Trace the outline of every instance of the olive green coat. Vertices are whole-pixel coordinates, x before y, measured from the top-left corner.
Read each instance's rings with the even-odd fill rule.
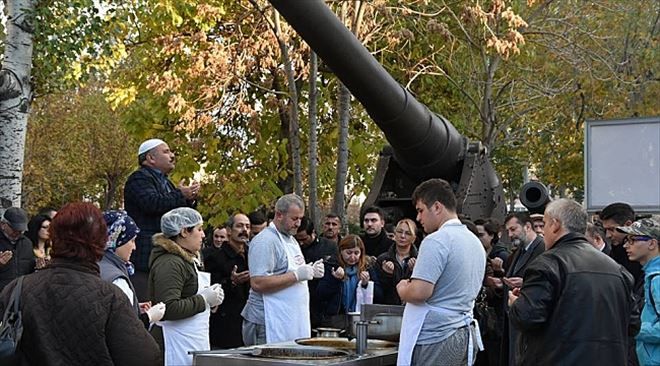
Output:
[[[149,295],[152,305],[162,301],[166,306],[166,310],[163,320],[178,320],[187,318],[204,311],[207,305],[203,297],[196,294],[198,290],[198,281],[195,266],[197,255],[186,250],[173,241],[167,238],[162,234],[155,234],[153,238],[153,248],[149,260]]]

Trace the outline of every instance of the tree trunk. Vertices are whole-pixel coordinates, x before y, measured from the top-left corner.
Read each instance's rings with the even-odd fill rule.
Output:
[[[288,137],[289,129],[289,117],[282,101],[281,102],[278,92],[278,115],[280,119],[280,124],[279,133],[280,139],[284,139]],[[278,177],[276,183],[279,189],[285,194],[293,192],[293,185],[291,175],[288,174],[285,178]],[[282,91],[282,87],[280,81],[280,74],[278,73],[276,68],[272,68],[271,73],[273,76],[272,84],[271,88],[276,91]],[[278,168],[284,166],[288,166],[288,162],[283,159],[284,158],[280,153],[278,160]],[[291,145],[287,143],[287,153],[291,154],[289,150]]]
[[[32,95],[30,81],[33,47],[33,27],[27,14],[32,13],[35,6],[35,0],[11,0],[5,1],[6,25],[6,37],[4,57],[0,74],[0,203],[4,206],[20,206],[23,164],[27,123]]]
[[[117,190],[119,183],[120,175],[110,174],[106,174],[106,181],[105,196],[103,200],[103,205],[102,210],[108,210],[113,208],[113,203],[114,203]]]
[[[308,204],[309,216],[314,224],[315,228],[320,228],[320,223],[321,217],[318,202],[318,191],[317,171],[318,161],[317,157],[318,153],[317,124],[318,126],[317,115],[318,92],[317,89],[318,67],[318,58],[315,52],[310,51],[309,93],[309,122],[310,126],[309,139],[309,178],[308,182],[309,188],[309,202]]]
[[[287,79],[289,98],[289,143],[291,147],[291,152],[292,166],[294,181],[294,193],[301,197],[303,196],[302,189],[302,175],[299,133],[298,93],[295,81],[293,67],[291,63],[287,46],[281,36],[281,29],[279,13],[274,11],[276,36],[284,64],[284,69]]]
[[[348,136],[350,113],[350,92],[344,85],[340,83],[338,96],[339,106],[338,105],[340,130],[338,146],[337,169],[333,207],[333,211],[341,218],[342,223],[346,223],[345,216],[345,187],[347,178],[348,166]]]
[[[351,96],[350,91],[340,82],[338,97],[338,107],[340,127],[340,131],[338,145],[337,170],[333,206],[333,211],[341,218],[344,228],[347,228],[346,211],[347,204],[345,194],[345,187],[347,179],[348,169],[348,157],[349,153],[348,148],[349,122],[350,118]],[[352,21],[352,31],[358,38],[364,13],[364,7],[361,1],[354,1],[354,13]],[[348,17],[348,2],[341,3],[340,17],[345,24]]]

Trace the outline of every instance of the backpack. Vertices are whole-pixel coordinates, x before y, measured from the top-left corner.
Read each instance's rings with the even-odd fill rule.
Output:
[[[13,290],[3,316],[0,326],[0,364],[5,365],[10,365],[18,362],[17,348],[23,332],[23,327],[20,309],[19,309],[23,277],[19,277]]]

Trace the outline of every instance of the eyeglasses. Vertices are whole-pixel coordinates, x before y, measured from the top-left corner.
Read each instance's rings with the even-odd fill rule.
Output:
[[[397,229],[396,231],[395,229],[395,234],[399,235],[412,236],[413,234],[409,231],[405,231],[401,229]]]
[[[625,242],[631,244],[635,242],[644,242],[654,240],[650,237],[646,236],[629,236],[625,238]]]

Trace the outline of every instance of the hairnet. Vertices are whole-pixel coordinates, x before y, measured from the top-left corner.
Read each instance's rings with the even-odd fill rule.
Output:
[[[168,237],[173,237],[179,235],[184,228],[194,227],[204,222],[199,212],[191,208],[185,207],[181,207],[172,210],[164,214],[161,219],[161,230],[164,235]]]

